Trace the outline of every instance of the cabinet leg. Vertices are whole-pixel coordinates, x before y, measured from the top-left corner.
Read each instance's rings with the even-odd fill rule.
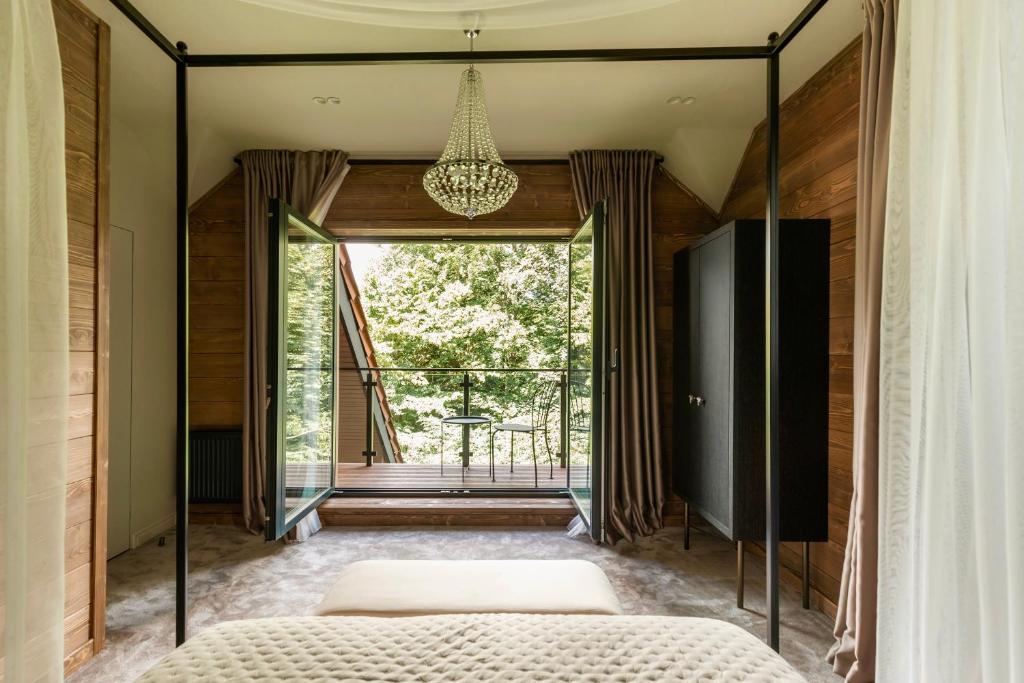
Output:
[[[805,541],[802,545],[802,605],[803,609],[810,609],[810,543]]]
[[[736,593],[737,607],[742,609],[744,606],[744,575],[745,571],[744,550],[744,541],[737,541],[736,572]]]
[[[688,502],[684,502],[683,515],[683,550],[690,550],[690,510]]]

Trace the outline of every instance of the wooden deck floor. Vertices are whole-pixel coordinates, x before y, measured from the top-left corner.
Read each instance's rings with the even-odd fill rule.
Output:
[[[432,465],[397,463],[375,463],[371,468],[359,463],[341,463],[337,465],[336,488],[413,489],[544,489],[564,489],[567,485],[567,469],[554,466],[553,478],[547,463],[538,466],[536,488],[532,462],[516,464],[514,472],[510,472],[508,465],[498,465],[492,482],[487,463],[473,464],[464,474],[458,464],[445,465],[442,472],[440,465]],[[574,481],[583,482],[586,475],[586,467],[574,466]]]

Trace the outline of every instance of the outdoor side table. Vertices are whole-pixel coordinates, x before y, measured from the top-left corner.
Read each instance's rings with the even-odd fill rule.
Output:
[[[477,415],[459,415],[445,417],[441,419],[441,473],[443,477],[444,455],[444,433],[445,425],[454,425],[469,428],[476,426],[485,425],[489,426],[492,422],[491,418]],[[462,480],[465,481],[465,473],[470,465],[470,454],[467,445],[464,444],[462,455]],[[489,456],[489,471],[493,481],[494,475],[494,462],[493,439],[491,441]]]

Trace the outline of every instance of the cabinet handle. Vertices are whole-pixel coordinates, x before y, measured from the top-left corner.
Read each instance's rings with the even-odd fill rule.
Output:
[[[696,398],[695,396],[695,401],[698,407],[702,407],[706,402],[704,398],[699,396],[697,396]]]

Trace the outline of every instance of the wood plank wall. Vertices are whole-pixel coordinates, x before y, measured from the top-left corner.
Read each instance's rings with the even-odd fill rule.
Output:
[[[832,218],[831,312],[829,541],[812,548],[812,583],[822,610],[834,613],[841,573],[852,482],[852,379],[853,281],[860,48],[859,39],[843,50],[783,104],[781,139],[781,216]],[[508,237],[570,235],[579,221],[566,164],[514,164],[522,185],[507,209],[469,223],[440,210],[422,190],[421,179],[427,164],[354,165],[323,225],[337,236],[379,238],[472,234]],[[240,174],[233,174],[196,204],[190,215],[192,306],[191,418],[193,427],[238,427],[241,422],[241,370],[243,193]],[[662,168],[656,177],[653,201],[657,338],[662,444],[667,463],[671,450],[672,254],[723,223],[738,218],[764,217],[764,123],[754,130],[720,217]],[[799,572],[798,547],[784,546],[783,559],[786,567]]]
[[[65,99],[65,132],[69,253],[70,336],[69,423],[65,553],[65,671],[73,671],[103,646],[105,629],[106,575],[106,485],[109,325],[109,28],[76,0],[52,0],[58,37]]]
[[[421,188],[426,163],[353,165],[323,224],[335,235],[376,238],[428,236],[494,236],[512,239],[526,236],[564,237],[572,234],[580,221],[572,191],[567,163],[512,164],[520,178],[520,188],[504,210],[468,221],[442,211]],[[233,173],[194,205],[190,213],[191,318],[190,417],[192,428],[236,428],[241,424],[243,287],[243,188],[240,173]],[[659,168],[655,181],[653,198],[657,341],[664,459],[668,462],[671,450],[672,254],[718,226],[714,212],[667,172]]]
[[[653,240],[655,284],[656,350],[657,355],[660,428],[664,467],[667,485],[671,482],[671,465],[673,449],[672,392],[674,331],[673,326],[673,257],[676,252],[688,246],[719,226],[716,214],[667,171],[660,167],[655,179],[653,198]]]
[[[244,292],[244,190],[241,173],[237,170],[194,204],[189,213],[190,351],[189,367],[190,429],[240,428],[242,424]]]
[[[190,208],[190,428],[238,428],[242,422],[242,387],[244,303],[244,190],[241,173],[236,170]],[[458,235],[469,222],[442,211],[422,190],[422,174],[427,164],[353,165],[323,225],[337,235],[389,236]],[[579,221],[572,197],[567,165],[516,165],[522,184],[511,207],[472,222],[475,230],[510,236],[535,235],[540,231],[551,236],[568,236]]]
[[[339,398],[338,409],[337,462],[359,463],[365,462],[363,454],[366,444],[366,401],[367,393],[363,385],[362,372],[350,369],[338,371],[338,392]],[[349,368],[358,367],[350,342],[347,337],[341,340],[337,365],[341,368]],[[375,462],[386,462],[385,452],[379,428],[374,433],[374,449],[377,454]]]
[[[504,208],[470,221],[444,211],[427,195],[422,186],[423,173],[430,167],[428,163],[353,165],[324,221],[324,227],[336,235],[353,237],[368,236],[377,239],[392,237],[487,236],[508,237],[564,237],[572,234],[579,222],[566,163],[524,163],[509,162],[519,177],[519,188]]]
[[[841,578],[852,484],[852,354],[856,186],[861,46],[859,38],[842,51],[782,105],[780,136],[780,216],[784,218],[831,218],[829,430],[829,542],[811,545],[812,586],[818,593],[819,607],[834,615]],[[765,212],[765,130],[763,122],[754,132],[722,210],[722,223],[737,218],[763,217]],[[785,543],[781,555],[784,564],[795,572],[800,572],[799,545]]]

